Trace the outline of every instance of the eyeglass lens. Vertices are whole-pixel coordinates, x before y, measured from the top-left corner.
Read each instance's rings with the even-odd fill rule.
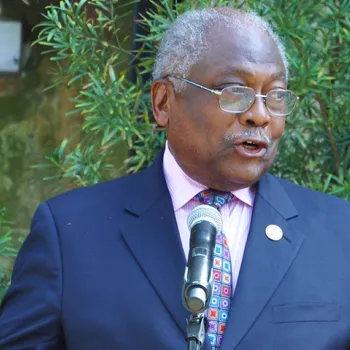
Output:
[[[220,98],[220,107],[225,111],[233,113],[241,113],[247,111],[253,104],[255,100],[255,92],[252,88],[239,86],[234,87],[228,87],[223,89]],[[269,112],[274,115],[283,116],[290,114],[294,108],[297,100],[296,95],[292,91],[286,90],[271,90],[266,95],[266,106]]]

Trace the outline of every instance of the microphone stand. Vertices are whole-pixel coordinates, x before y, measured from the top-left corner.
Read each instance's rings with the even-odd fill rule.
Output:
[[[201,350],[199,349],[203,346],[205,339],[205,334],[207,330],[207,326],[206,321],[204,316],[204,312],[199,314],[191,314],[189,321],[188,319],[186,334],[185,339],[187,340],[188,344],[188,350]]]

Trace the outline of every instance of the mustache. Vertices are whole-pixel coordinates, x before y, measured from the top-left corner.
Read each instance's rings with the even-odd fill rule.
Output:
[[[246,131],[238,133],[232,133],[230,134],[228,133],[224,135],[224,140],[227,141],[234,142],[237,140],[236,139],[244,137],[245,138],[249,138],[249,137],[261,139],[265,141],[268,145],[271,145],[272,141],[266,134],[263,129],[251,129]]]

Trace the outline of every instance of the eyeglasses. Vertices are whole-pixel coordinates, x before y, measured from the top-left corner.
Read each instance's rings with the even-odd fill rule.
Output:
[[[226,87],[221,90],[210,89],[187,79],[173,75],[168,75],[163,78],[171,77],[185,82],[209,92],[219,95],[219,104],[221,109],[226,112],[233,113],[241,113],[245,112],[251,108],[257,96],[258,97],[263,98],[267,109],[270,114],[277,116],[286,116],[293,112],[299,98],[295,93],[289,90],[277,89],[270,90],[266,95],[256,94],[255,90],[249,87],[241,86],[230,86]]]

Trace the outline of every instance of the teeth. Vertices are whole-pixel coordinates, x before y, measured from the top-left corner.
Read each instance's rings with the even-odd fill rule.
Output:
[[[243,146],[247,149],[254,150],[258,149],[259,145],[258,147],[258,144],[257,144],[252,141],[245,141],[244,143],[243,141]]]

